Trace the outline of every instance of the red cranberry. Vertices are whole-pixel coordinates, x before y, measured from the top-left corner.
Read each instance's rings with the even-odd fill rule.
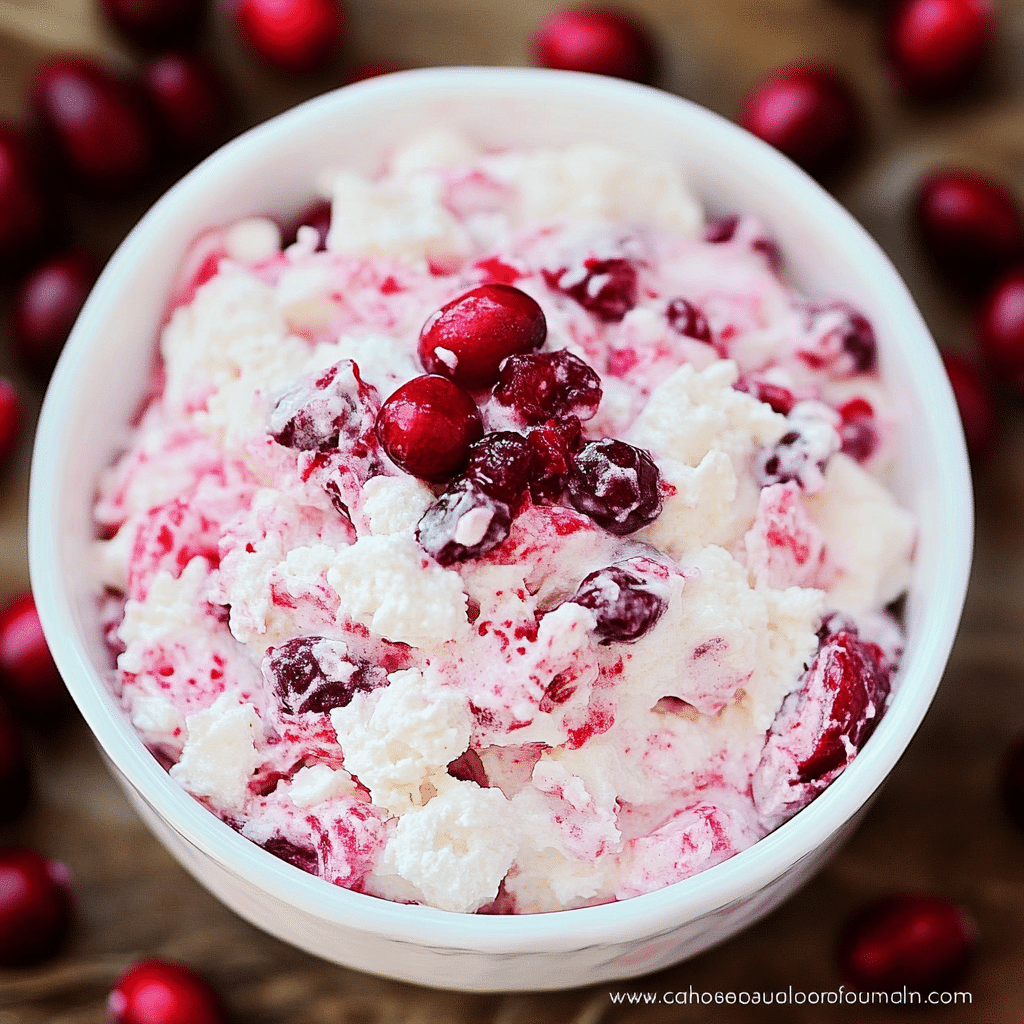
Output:
[[[700,309],[688,300],[681,298],[676,298],[669,303],[666,312],[666,316],[670,327],[679,334],[710,344],[712,340],[710,329],[706,317]]]
[[[368,691],[387,683],[387,675],[384,669],[366,662],[353,662],[336,641],[315,636],[294,638],[277,647],[269,648],[262,667],[264,676],[270,684],[284,712],[290,714],[327,713],[333,709],[347,706],[357,691]]]
[[[595,631],[605,645],[614,642],[633,642],[649,631],[657,622],[666,609],[666,601],[653,591],[645,581],[620,566],[613,565],[590,573],[583,581],[571,601],[591,610],[597,620]]]
[[[992,396],[985,380],[968,360],[954,353],[947,352],[941,355],[958,407],[970,456],[976,462],[983,460],[995,446],[999,434],[998,420]]]
[[[416,537],[421,547],[441,565],[446,566],[480,556],[498,546],[509,535],[512,517],[509,505],[487,494],[473,478],[463,477],[456,481],[428,507],[417,525]]]
[[[31,593],[25,592],[12,598],[0,612],[0,692],[10,707],[24,718],[43,724],[62,715],[68,706],[69,697],[46,642]]]
[[[558,501],[565,489],[574,454],[582,447],[582,429],[579,417],[569,416],[559,419],[552,419],[531,429],[527,438],[531,454],[530,490],[533,501],[539,503],[553,503]]]
[[[352,70],[343,78],[342,85],[348,85],[393,73],[410,69],[413,65],[398,61],[379,61],[369,63]]]
[[[310,874],[317,874],[318,860],[316,849],[311,845],[307,847],[298,844],[280,835],[276,835],[258,845],[276,857]]]
[[[710,219],[705,226],[704,241],[714,244],[721,244],[731,241],[734,236],[739,223],[739,217],[735,215],[727,215]]]
[[[513,408],[526,425],[575,415],[582,420],[590,419],[596,412],[603,394],[599,375],[581,359],[561,348],[553,352],[510,356],[503,364],[493,393],[498,403]]]
[[[102,5],[109,19],[130,42],[147,49],[156,49],[189,44],[197,38],[207,7],[207,0],[102,0]]]
[[[734,383],[734,389],[750,394],[758,400],[767,404],[774,411],[786,416],[796,403],[796,398],[789,388],[765,380],[759,377],[744,374]]]
[[[47,377],[52,371],[68,336],[100,271],[100,261],[90,253],[80,250],[72,250],[51,257],[36,267],[21,284],[15,298],[13,314],[13,340],[23,362],[40,377]]]
[[[994,278],[1024,253],[1024,220],[1016,200],[1005,187],[985,175],[962,169],[942,169],[925,176],[918,188],[915,209],[917,225],[929,253],[939,268],[956,283],[972,288],[990,284]]]
[[[324,67],[340,47],[344,24],[342,9],[338,0],[239,0],[236,11],[240,29],[252,47],[267,63],[284,72],[295,73],[313,72]]]
[[[447,773],[456,779],[473,782],[482,788],[488,788],[489,784],[485,768],[477,752],[471,747],[447,765]]]
[[[535,35],[534,45],[539,63],[544,67],[613,76],[645,83],[651,82],[657,70],[658,59],[655,45],[646,27],[624,13],[599,7],[578,7],[556,11],[542,22]]]
[[[1020,828],[1024,829],[1024,736],[1020,736],[1010,745],[1004,760],[1001,779],[1001,791],[1005,808],[1010,817]]]
[[[43,196],[39,189],[24,139],[18,130],[0,123],[0,271],[22,266],[27,259],[41,248],[45,238],[47,215]]]
[[[993,34],[995,16],[990,0],[903,0],[896,7],[886,29],[886,51],[892,75],[898,87],[917,99],[935,100],[948,98],[963,90],[977,74],[989,49]]]
[[[37,69],[32,82],[32,98],[37,117],[59,157],[86,186],[105,192],[121,192],[138,184],[154,165],[156,153],[154,136],[134,87],[91,59],[76,54],[52,57]]]
[[[585,444],[575,459],[568,477],[568,497],[573,506],[610,532],[617,535],[629,534],[652,522],[661,511],[660,472],[647,452],[615,439],[606,438]]]
[[[848,986],[861,991],[896,992],[904,989],[924,993],[947,990],[954,985],[965,969],[976,941],[976,928],[964,909],[947,899],[936,895],[907,893],[893,895],[871,902],[848,919],[840,935],[837,951],[838,967]]]
[[[0,850],[0,967],[22,967],[39,963],[56,953],[68,931],[72,916],[72,876],[66,865],[29,849],[14,847]]]
[[[443,306],[426,321],[420,335],[418,352],[421,363],[428,372],[448,377],[462,388],[473,390],[489,387],[497,381],[500,364],[509,356],[534,350],[543,345],[547,332],[545,316],[539,304],[529,295],[510,285],[496,283],[482,285]]]
[[[14,721],[4,712],[0,710],[0,824],[6,824],[15,820],[24,812],[30,801],[32,793],[32,778],[25,748]]]
[[[11,457],[18,441],[24,417],[23,404],[19,393],[11,381],[4,377],[0,377],[0,467],[4,466]]]
[[[1010,271],[998,281],[985,301],[979,314],[978,329],[979,345],[986,359],[999,376],[1009,384],[1019,390],[1024,391],[1024,265]]]
[[[475,482],[484,493],[511,506],[518,505],[529,483],[533,459],[533,453],[528,439],[521,434],[511,431],[490,432],[471,447],[464,475]]]
[[[865,399],[855,398],[846,403],[838,410],[841,417],[840,435],[842,452],[860,462],[865,462],[877,450],[879,439],[872,406]]]
[[[108,1009],[116,1024],[227,1024],[228,1018],[223,1002],[207,980],[186,966],[165,960],[148,959],[137,963],[121,976],[108,997]]]
[[[569,296],[603,322],[618,323],[637,303],[637,268],[628,260],[621,258],[600,259],[589,256],[579,268],[562,268],[556,271],[544,270],[543,275],[548,286]]]
[[[859,101],[844,77],[829,67],[814,63],[799,63],[776,70],[760,82],[748,96],[740,112],[739,121],[742,126],[779,150],[815,177],[825,177],[842,169],[855,154],[863,139],[863,117]]]
[[[447,378],[437,375],[425,375],[413,379],[400,387],[382,405],[376,419],[377,436],[387,455],[405,471],[422,479],[437,482],[448,479],[465,465],[471,445],[483,436],[483,427],[476,405],[468,394]]]
[[[308,226],[317,231],[319,238],[316,251],[322,251],[326,249],[326,242],[330,227],[332,210],[331,200],[323,199],[318,199],[309,204],[294,219],[290,227],[284,234],[285,246],[292,244],[297,238],[298,229],[303,226]]]
[[[212,150],[226,135],[230,119],[230,102],[226,86],[213,66],[198,54],[186,52],[170,52],[154,58],[143,71],[143,84],[152,106],[158,113],[169,148],[172,152],[190,157],[198,157]]]

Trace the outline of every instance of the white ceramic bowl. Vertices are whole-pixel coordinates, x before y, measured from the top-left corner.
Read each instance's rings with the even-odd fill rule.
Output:
[[[107,266],[84,309],[52,379],[38,428],[31,481],[30,544],[32,583],[42,622],[58,666],[117,778],[147,823],[188,870],[236,912],[267,931],[330,961],[427,985],[476,990],[564,988],[647,973],[696,954],[764,915],[812,875],[848,837],[920,724],[944,669],[964,599],[972,542],[972,503],[967,457],[955,405],[933,342],[904,286],[885,256],[844,210],[789,161],[730,123],[677,97],[617,80],[536,70],[478,68],[411,71],[361,83],[311,101],[251,131],[216,153],[160,200],[135,228]],[[905,416],[896,487],[921,524],[915,574],[907,606],[908,645],[895,700],[858,759],[822,796],[767,838],[719,866],[663,890],[620,903],[543,915],[463,916],[425,907],[394,904],[330,885],[291,867],[244,839],[180,789],[145,749],[101,680],[111,661],[99,629],[92,557],[91,503],[98,474],[119,447],[146,385],[157,331],[176,269],[188,243],[206,226],[253,214],[290,214],[304,204],[317,171],[337,163],[372,172],[391,149],[412,132],[434,124],[458,128],[488,146],[532,146],[597,141],[677,161],[712,212],[757,212],[778,238],[796,283],[809,294],[849,298],[871,318],[879,337],[881,369]]]

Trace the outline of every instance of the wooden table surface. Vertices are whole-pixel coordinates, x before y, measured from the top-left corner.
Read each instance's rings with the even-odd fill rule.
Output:
[[[903,889],[936,891],[963,903],[977,921],[982,939],[964,985],[971,1005],[919,1011],[913,1020],[1019,1024],[1024,1018],[1024,834],[1008,822],[996,795],[1000,760],[1011,737],[1024,732],[1024,401],[1002,394],[1003,435],[999,449],[976,475],[977,538],[974,569],[964,617],[938,700],[856,836],[812,882],[775,913],[733,940],[683,965],[623,984],[546,994],[464,995],[393,982],[322,963],[257,931],[219,904],[173,861],[135,816],[101,762],[83,723],[76,716],[56,733],[30,737],[40,796],[27,818],[0,831],[0,842],[29,844],[69,863],[79,881],[78,921],[60,957],[39,969],[0,972],[0,1024],[96,1024],[106,1020],[105,995],[120,971],[142,956],[172,956],[198,965],[225,996],[236,1021],[259,1024],[389,1024],[452,1020],[501,1024],[694,1021],[749,1022],[885,1022],[907,1020],[906,1011],[806,1005],[786,1008],[615,1004],[611,992],[834,990],[839,984],[832,953],[838,926],[848,911],[876,896]],[[968,100],[940,108],[916,109],[894,97],[878,60],[880,13],[865,0],[719,0],[622,0],[651,24],[666,54],[660,85],[733,117],[744,94],[759,76],[786,60],[816,56],[846,71],[868,108],[871,138],[864,156],[835,190],[838,197],[883,245],[906,278],[940,344],[971,351],[971,307],[947,295],[922,261],[907,224],[908,197],[923,169],[942,162],[966,163],[1002,177],[1024,201],[1024,0],[997,0],[1000,34],[984,83]],[[240,126],[253,124],[339,82],[348,69],[376,59],[422,64],[529,64],[531,28],[556,4],[535,0],[347,0],[350,33],[338,65],[314,79],[291,80],[263,71],[244,50],[220,11],[203,37],[240,97]],[[0,120],[22,119],[30,74],[39,60],[58,50],[77,49],[131,63],[132,56],[103,25],[92,0],[0,0]],[[0,598],[28,585],[25,527],[31,430],[25,432],[18,464],[0,482]],[[108,254],[154,196],[126,205],[80,204],[73,209],[75,239]],[[5,294],[0,368],[25,388],[35,411],[42,393],[14,364],[7,335]]]

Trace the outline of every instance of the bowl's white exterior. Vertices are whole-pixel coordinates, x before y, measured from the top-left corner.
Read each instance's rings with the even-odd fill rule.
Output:
[[[45,400],[36,438],[30,500],[30,554],[33,589],[48,641],[67,684],[115,774],[148,824],[189,871],[237,912],[273,934],[332,961],[422,984],[476,990],[563,988],[646,973],[693,955],[761,917],[804,882],[846,839],[916,730],[938,685],[957,626],[966,588],[972,541],[972,504],[967,456],[952,394],[933,343],[908,293],[885,256],[846,212],[786,159],[723,119],[674,96],[611,79],[524,69],[438,69],[407,72],[365,82],[318,98],[251,131],[209,158],[160,200],[126,239],[101,276],[69,340]],[[326,166],[346,166],[372,172],[391,149],[411,134],[433,126],[455,127],[487,146],[536,146],[598,141],[676,161],[712,212],[756,211],[779,241],[795,282],[808,293],[850,299],[872,319],[879,337],[881,366],[907,424],[894,486],[921,524],[915,575],[907,606],[908,644],[896,698],[871,740],[849,770],[812,805],[746,852],[690,880],[623,903],[553,914],[515,917],[467,916],[390,903],[330,886],[283,863],[239,836],[182,791],[144,748],[103,683],[111,661],[99,630],[93,579],[91,507],[97,476],[122,444],[149,377],[154,343],[174,275],[189,242],[205,227],[252,214],[291,214],[309,199],[311,183]]]

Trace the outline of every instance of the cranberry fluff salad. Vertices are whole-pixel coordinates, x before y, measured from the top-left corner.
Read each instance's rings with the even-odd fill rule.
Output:
[[[917,527],[886,486],[898,423],[879,376],[873,325],[846,301],[806,298],[787,284],[784,254],[753,216],[706,217],[675,166],[588,144],[556,150],[486,152],[456,135],[437,131],[409,142],[373,180],[348,170],[323,176],[332,214],[326,237],[306,226],[284,247],[276,222],[259,217],[215,228],[193,242],[169,305],[150,392],[123,453],[101,478],[96,506],[99,589],[115,665],[110,684],[139,735],[182,787],[250,841],[325,881],[375,896],[460,912],[535,913],[620,901],[687,878],[752,845],[816,797],[855,757],[884,714],[903,643],[896,607],[908,583]]]

